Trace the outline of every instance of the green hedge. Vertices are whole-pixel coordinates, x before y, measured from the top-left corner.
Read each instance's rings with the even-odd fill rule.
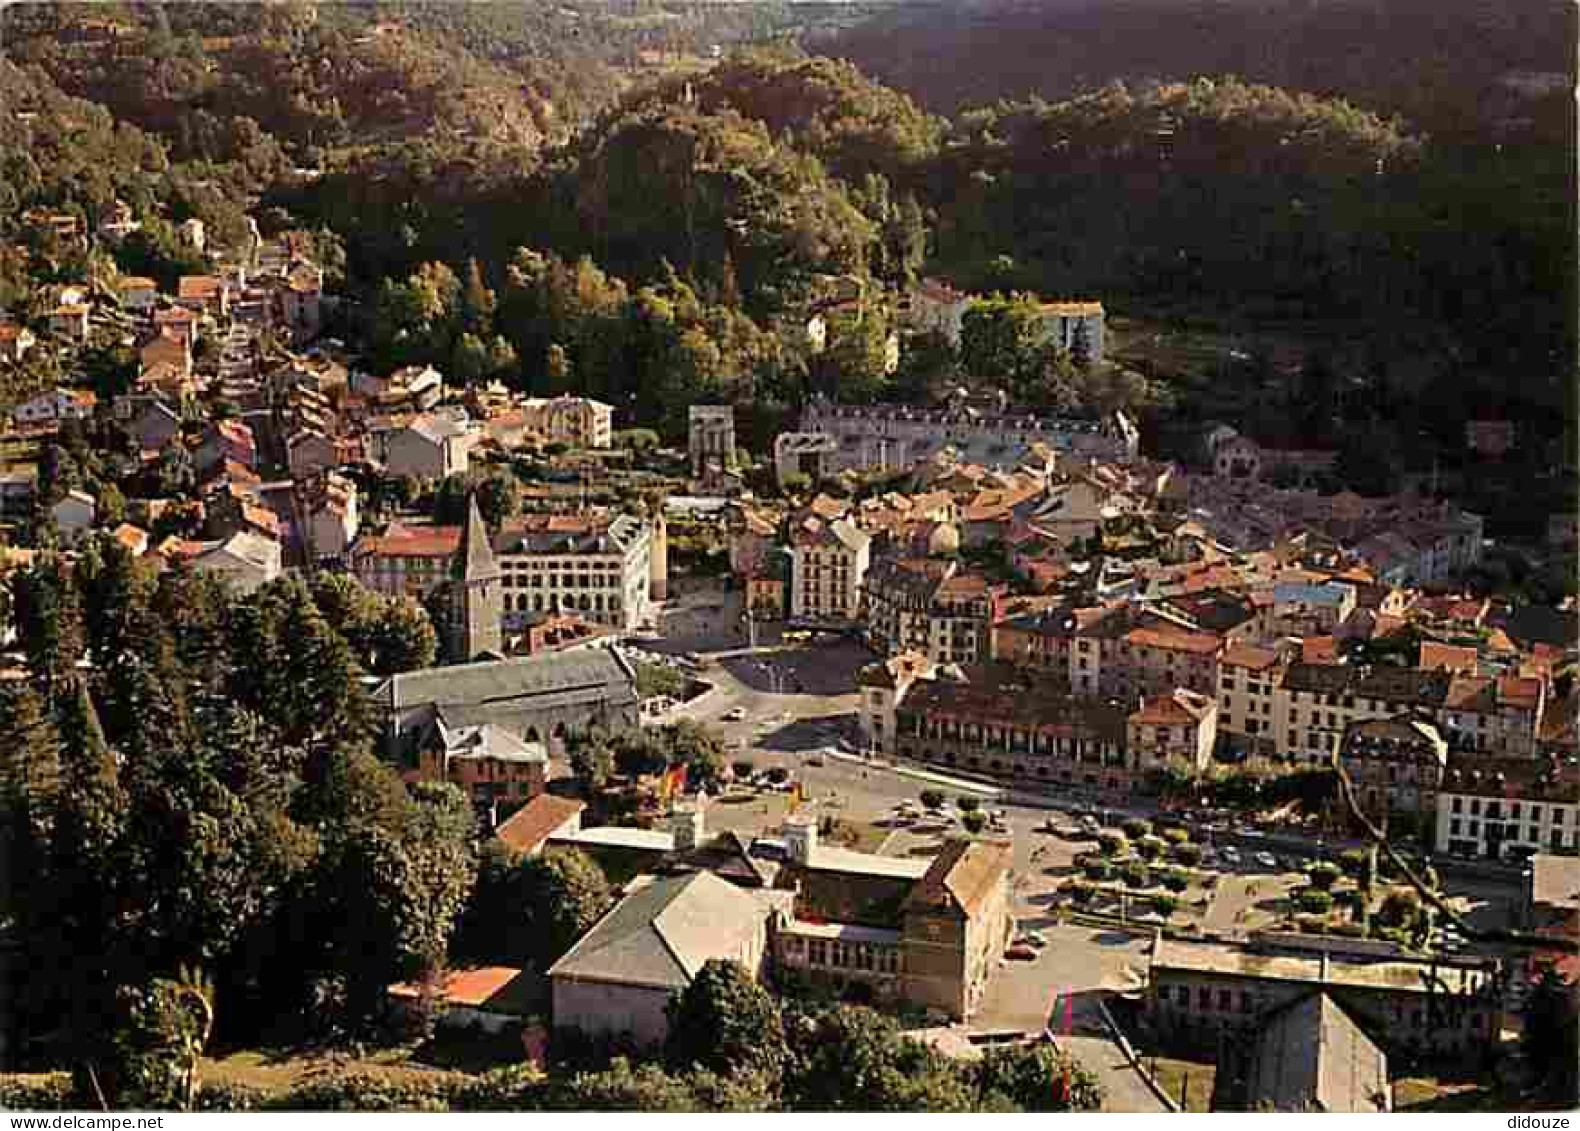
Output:
[[[0,1111],[61,1111],[82,1110],[87,1106],[76,1098],[75,1084],[70,1073],[56,1072],[45,1074],[13,1075],[0,1075]]]

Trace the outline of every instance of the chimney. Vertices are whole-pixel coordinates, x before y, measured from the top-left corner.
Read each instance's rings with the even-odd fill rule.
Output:
[[[692,851],[701,846],[705,839],[705,815],[703,809],[696,805],[684,805],[675,807],[671,815],[670,827],[673,838],[673,846],[676,851]]]

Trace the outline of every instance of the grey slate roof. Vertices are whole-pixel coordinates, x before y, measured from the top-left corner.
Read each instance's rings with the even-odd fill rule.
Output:
[[[468,501],[468,516],[461,543],[451,572],[458,580],[469,581],[495,580],[503,576],[491,546],[489,536],[480,514],[475,494],[471,494]]]
[[[1316,991],[1270,1014],[1258,1038],[1255,1063],[1250,1082],[1249,1107],[1255,1111],[1267,1105],[1280,1112],[1375,1113],[1390,1110],[1390,1090],[1386,1056],[1329,995]]]
[[[707,871],[654,880],[625,897],[547,971],[550,977],[683,990],[708,959],[735,956],[743,942],[762,925],[770,910],[766,903]]]
[[[635,697],[634,674],[611,650],[596,648],[573,652],[430,668],[394,675],[373,690],[373,701],[391,711],[431,704],[438,706],[472,706],[537,696],[554,696],[602,688],[608,692],[611,703],[622,704]]]

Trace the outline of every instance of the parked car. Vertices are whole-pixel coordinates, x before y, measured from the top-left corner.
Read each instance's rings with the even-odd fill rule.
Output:
[[[1241,856],[1237,848],[1230,846],[1222,849],[1221,856],[1224,862],[1232,866],[1239,866],[1241,862]]]
[[[744,707],[737,706],[725,712],[721,717],[724,722],[736,722],[743,721],[746,717],[746,711]]]
[[[1034,961],[1038,956],[1037,950],[1028,945],[1017,943],[1010,946],[1005,953],[1006,958],[1018,961]]]
[[[1253,858],[1256,864],[1264,868],[1271,869],[1276,869],[1280,866],[1277,858],[1271,853],[1263,851],[1256,854]]]
[[[1038,950],[1044,949],[1048,945],[1047,938],[1035,931],[1028,930],[1016,937],[1014,941],[1015,945],[1026,945]]]

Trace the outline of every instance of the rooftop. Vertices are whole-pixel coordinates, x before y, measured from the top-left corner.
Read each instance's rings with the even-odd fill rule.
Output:
[[[749,937],[762,928],[771,904],[707,872],[698,872],[652,880],[633,890],[549,969],[549,977],[673,989],[684,989],[709,958],[735,956]]]
[[[373,692],[374,701],[387,709],[398,710],[430,703],[441,707],[507,700],[574,690],[602,690],[622,688],[634,696],[634,676],[621,660],[606,649],[595,648],[577,652],[453,665],[397,674],[382,682]]]
[[[1380,962],[1350,963],[1314,955],[1261,954],[1228,944],[1188,942],[1163,939],[1156,944],[1151,963],[1152,972],[1171,971],[1303,983],[1426,994],[1431,991],[1430,980],[1434,972],[1448,992],[1473,992],[1491,983],[1489,969],[1440,965],[1434,963],[1403,960]]]
[[[1532,861],[1532,901],[1537,904],[1543,904],[1562,909],[1580,909],[1580,857],[1563,857],[1547,854],[1537,854]]]
[[[519,968],[491,966],[448,971],[440,990],[441,1000],[447,1005],[468,1007],[488,1012],[519,1016],[526,1016],[533,1012],[536,1001],[532,979],[525,976]],[[424,987],[415,983],[399,983],[389,987],[389,996],[402,1000],[417,1001],[423,995]]]

